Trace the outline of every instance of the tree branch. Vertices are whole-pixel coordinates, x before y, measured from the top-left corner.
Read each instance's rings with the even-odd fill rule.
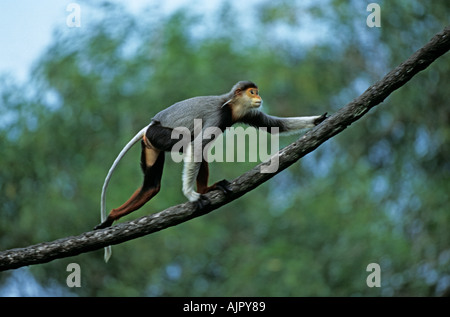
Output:
[[[298,140],[278,152],[279,168],[275,173],[265,174],[260,173],[261,166],[268,165],[268,162],[262,163],[235,179],[231,184],[233,193],[227,196],[218,191],[211,192],[206,195],[211,201],[211,205],[201,211],[196,211],[195,204],[189,202],[171,207],[163,211],[131,221],[100,230],[86,232],[77,236],[72,236],[49,242],[41,243],[23,248],[12,249],[0,253],[0,271],[17,268],[23,266],[48,262],[58,258],[68,257],[99,249],[106,246],[116,244],[159,231],[208,213],[238,198],[255,188],[294,163],[333,136],[341,132],[348,126],[359,119],[373,107],[379,104],[394,91],[405,84],[416,74],[427,67],[435,60],[448,51],[450,47],[450,29],[448,25],[444,30],[437,34],[424,46],[416,52],[408,59],[386,75],[383,79],[371,86],[360,96],[338,111],[324,122],[312,129]]]

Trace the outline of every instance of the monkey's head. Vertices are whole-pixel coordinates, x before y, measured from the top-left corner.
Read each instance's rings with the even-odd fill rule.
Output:
[[[256,84],[252,82],[248,81],[241,81],[233,86],[232,90],[234,98],[247,110],[260,107],[262,103],[262,99],[259,94],[259,90]]]
[[[262,99],[259,95],[259,91],[257,86],[253,82],[247,81],[241,81],[235,84],[231,90],[227,95],[227,101],[221,107],[228,106],[231,110],[232,115],[232,119],[235,123],[238,121],[249,112],[256,110],[260,107],[262,103]]]

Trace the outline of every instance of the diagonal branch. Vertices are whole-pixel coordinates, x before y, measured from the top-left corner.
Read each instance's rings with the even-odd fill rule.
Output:
[[[100,230],[86,232],[77,236],[72,236],[49,242],[41,243],[23,248],[19,248],[0,252],[0,271],[17,268],[23,266],[48,262],[58,258],[68,257],[99,249],[106,246],[116,244],[150,234],[181,223],[208,213],[240,197],[263,183],[275,175],[291,165],[329,139],[342,131],[348,126],[359,119],[373,107],[379,104],[394,91],[404,85],[416,74],[427,67],[434,61],[450,49],[450,26],[447,26],[444,30],[437,34],[424,46],[416,52],[408,59],[386,75],[383,79],[371,86],[360,96],[342,108],[325,121],[308,132],[298,140],[278,152],[279,168],[275,173],[267,174],[260,173],[261,166],[268,165],[268,162],[262,163],[235,179],[231,184],[232,194],[225,196],[219,191],[210,192],[206,195],[211,201],[211,205],[201,211],[196,211],[195,205],[189,202],[168,208],[160,212],[131,221]]]

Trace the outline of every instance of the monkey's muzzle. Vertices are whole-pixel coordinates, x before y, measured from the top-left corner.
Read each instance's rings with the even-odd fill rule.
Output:
[[[254,108],[257,108],[261,106],[262,104],[262,100],[253,100],[251,105],[253,109]]]

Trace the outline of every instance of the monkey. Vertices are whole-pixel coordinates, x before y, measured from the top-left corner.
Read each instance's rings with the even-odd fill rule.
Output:
[[[165,152],[170,152],[181,139],[174,137],[174,132],[180,127],[187,128],[191,134],[184,155],[188,158],[184,162],[182,178],[182,191],[189,201],[196,203],[199,210],[210,203],[204,194],[213,190],[220,190],[225,194],[231,193],[230,183],[224,179],[208,187],[209,170],[208,163],[204,158],[199,162],[193,159],[193,146],[196,136],[194,129],[194,119],[202,119],[202,130],[211,127],[217,127],[222,132],[236,123],[243,123],[255,127],[266,127],[269,133],[271,128],[278,128],[279,134],[314,127],[328,118],[327,113],[317,116],[291,117],[278,117],[265,114],[260,109],[263,102],[257,85],[250,81],[238,81],[230,91],[222,95],[202,96],[195,97],[178,102],[159,112],[151,119],[150,123],[136,134],[121,151],[111,167],[106,177],[102,188],[101,201],[101,223],[93,229],[101,229],[111,226],[114,221],[140,208],[160,191],[160,183],[163,171]],[[143,185],[120,207],[111,210],[106,218],[105,195],[107,187],[113,172],[119,162],[130,148],[139,141],[141,142],[141,168],[144,175]],[[211,139],[201,140],[202,149],[215,139]]]

